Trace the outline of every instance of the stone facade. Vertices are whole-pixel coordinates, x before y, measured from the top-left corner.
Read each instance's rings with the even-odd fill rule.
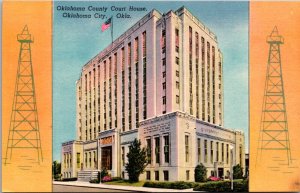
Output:
[[[222,54],[218,47],[216,36],[185,8],[180,9],[163,14],[153,10],[145,16],[96,56],[83,66],[80,78],[76,83],[77,91],[77,113],[77,140],[62,144],[62,172],[64,178],[75,177],[82,171],[95,171],[107,168],[112,176],[127,177],[124,165],[127,161],[126,155],[129,150],[128,146],[136,138],[140,139],[143,146],[148,147],[148,155],[151,159],[141,179],[166,181],[174,181],[181,180],[194,181],[194,169],[197,164],[202,163],[208,168],[208,175],[226,177],[233,157],[233,164],[239,163],[244,167],[244,136],[241,132],[223,128],[223,91]],[[74,164],[71,165],[63,160],[68,160]],[[233,151],[229,151],[229,147],[233,147]]]

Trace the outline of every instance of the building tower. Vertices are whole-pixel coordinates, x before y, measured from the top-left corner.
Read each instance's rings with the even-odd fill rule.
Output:
[[[20,43],[20,48],[17,73],[13,103],[10,123],[6,154],[5,165],[7,161],[12,159],[13,149],[35,149],[37,153],[37,160],[39,164],[43,159],[40,137],[38,116],[36,100],[34,81],[34,77],[32,65],[31,52],[31,43],[33,43],[33,37],[29,33],[27,25],[23,29],[22,33],[17,35],[17,39]]]
[[[291,163],[291,154],[289,138],[288,129],[288,124],[286,110],[285,98],[281,64],[280,45],[284,43],[284,40],[282,36],[278,34],[277,26],[275,26],[271,34],[267,38],[267,43],[270,45],[269,50],[268,62],[267,69],[265,85],[261,120],[259,141],[258,152],[260,149],[260,154],[257,155],[261,158],[263,151],[269,150],[282,151],[286,151],[288,165]]]

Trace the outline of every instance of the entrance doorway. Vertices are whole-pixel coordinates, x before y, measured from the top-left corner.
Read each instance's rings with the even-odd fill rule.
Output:
[[[224,178],[224,168],[218,168],[218,177],[220,178]]]
[[[102,147],[101,150],[101,167],[102,169],[111,170],[112,168],[112,146],[108,146],[106,147]]]

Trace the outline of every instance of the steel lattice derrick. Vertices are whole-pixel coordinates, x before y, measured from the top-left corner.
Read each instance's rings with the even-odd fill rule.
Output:
[[[269,53],[265,85],[262,111],[260,128],[259,145],[258,150],[260,150],[260,155],[258,155],[260,158],[264,150],[282,150],[286,151],[288,164],[292,163],[291,162],[291,154],[289,138],[287,117],[285,101],[284,86],[283,82],[281,60],[280,45],[284,43],[283,37],[278,34],[277,26],[275,27],[272,32],[267,38],[267,42],[269,45]]]
[[[31,43],[33,43],[33,37],[29,33],[28,28],[29,27],[25,26],[21,34],[17,34],[17,39],[20,43],[20,49],[18,63],[17,75],[16,79],[12,110],[10,122],[8,139],[6,153],[5,164],[7,161],[12,159],[13,149],[17,148],[26,149],[35,149],[37,152],[37,159],[39,164],[43,159],[42,150],[40,136],[38,114],[37,110],[35,89],[34,80],[34,76],[32,64],[31,51]]]

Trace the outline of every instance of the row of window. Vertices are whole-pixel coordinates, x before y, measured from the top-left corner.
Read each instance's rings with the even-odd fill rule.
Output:
[[[163,170],[163,180],[165,181],[169,181],[169,171],[167,170]],[[154,179],[155,181],[159,181],[160,179],[160,171],[154,171]],[[151,173],[153,172],[146,170],[146,180],[152,180],[151,177]],[[186,181],[189,181],[190,179],[190,170],[186,170]]]
[[[168,170],[164,170],[163,173],[163,180],[165,181],[169,181],[169,172]],[[159,171],[154,171],[154,179],[157,181],[161,180],[160,179]],[[151,180],[151,171],[146,171],[146,180]]]
[[[84,161],[85,159],[84,163],[85,163],[84,167],[85,165],[85,168],[97,168],[97,155],[96,150],[93,151],[85,152]]]
[[[161,160],[161,145],[163,145],[163,153],[162,151],[163,157],[163,162],[165,163],[169,163],[170,161],[170,144],[169,135],[167,135],[160,137],[161,136],[157,136],[153,138],[154,140],[154,153],[153,151],[152,142],[152,138],[146,138],[147,156],[148,164],[153,164],[152,156],[153,152],[155,156],[155,162],[153,163],[159,164],[160,164]],[[161,139],[163,140],[161,143]]]
[[[163,77],[162,81],[163,79],[162,86],[163,84],[162,101],[163,106],[162,109],[162,113],[165,114],[166,112],[166,94],[167,96],[166,87],[166,58],[164,54],[165,54],[166,50],[166,33],[165,29],[162,29],[162,37],[161,37],[163,41],[162,44],[162,54],[163,52],[162,57],[163,57],[162,60],[162,65]]]
[[[201,95],[202,99],[202,120],[206,120],[215,124],[216,122],[216,117],[215,96],[215,67],[216,69],[215,62],[215,47],[210,45],[210,42],[206,41],[206,75],[205,72],[205,41],[204,37],[201,37],[201,65],[202,91]],[[192,50],[193,46],[193,30],[191,26],[189,26],[189,57],[190,81],[189,85],[190,97],[189,103],[190,107],[190,114],[193,114],[193,71],[194,73],[193,66],[193,54]],[[199,96],[199,77],[200,73],[199,62],[199,36],[198,32],[195,32],[195,54],[196,88],[196,96]],[[211,105],[210,101],[211,97],[211,93],[210,82],[211,84],[210,75],[210,62],[212,62],[212,74],[213,78],[212,82],[213,86],[212,101],[213,101],[212,112],[212,121],[211,118]],[[199,104],[200,102],[198,97],[196,97],[196,117],[200,119]],[[205,78],[206,76],[207,91],[205,97]],[[221,61],[218,66],[219,68],[219,73],[221,73]],[[221,88],[221,78],[219,84],[219,88]],[[205,108],[205,103],[207,104],[207,108]],[[211,50],[212,52],[212,58],[211,55]],[[220,108],[220,113],[222,110]]]
[[[104,79],[106,80],[108,73],[109,75],[108,93],[107,94],[106,81],[104,82],[104,130],[109,129],[114,127],[118,127],[117,119],[112,123],[112,105],[111,101],[112,97],[112,83],[111,79],[112,65],[112,58],[108,57],[108,70],[106,66],[107,62],[106,59],[103,63],[104,73]],[[90,71],[87,78],[87,73],[85,76],[85,105],[86,117],[85,134],[85,140],[93,139],[91,132],[88,134],[89,128],[92,122],[91,118],[92,112],[91,103],[88,107],[88,98],[91,102],[91,80],[92,76]],[[146,118],[146,80],[146,32],[143,32],[142,37],[143,37],[142,44],[142,51],[144,60],[143,65],[143,105],[144,103],[143,112],[143,118]],[[124,93],[125,95],[124,88],[125,90],[124,83],[125,77],[124,73],[125,57],[124,46],[121,50],[122,58],[122,113],[123,117],[121,126],[125,131],[125,106],[124,102],[125,98]],[[138,36],[134,40],[134,60],[136,64],[136,78],[135,82],[136,86],[136,98],[138,101],[138,92],[139,94],[138,85],[138,75],[139,71],[138,66],[139,55],[138,53],[139,49]],[[115,53],[114,58],[113,73],[115,74],[114,85],[115,90],[114,93],[114,104],[115,109],[114,110],[116,116],[117,112],[117,74],[117,53]],[[129,112],[130,118],[132,117],[131,106],[131,70],[129,70],[128,78],[129,80],[128,91],[129,89]],[[128,45],[128,65],[130,69],[131,59],[131,42]],[[138,127],[139,117],[139,109],[138,102],[136,102],[136,127]],[[99,84],[98,89],[99,94],[98,99],[98,114],[100,115],[100,85]],[[93,72],[94,83],[93,83],[95,92],[95,81],[96,83],[95,74],[95,69],[94,67]],[[100,117],[98,115],[98,133],[100,130]],[[98,79],[100,79],[100,65],[98,65]],[[131,121],[133,120],[129,119],[129,129],[132,129]],[[94,122],[96,122],[96,112],[94,111]],[[96,138],[96,130],[94,127],[94,138]],[[95,104],[94,105],[94,110],[96,109]],[[88,124],[88,120],[90,120],[90,124]],[[80,125],[80,133],[82,125]],[[89,92],[86,91],[89,87]],[[93,98],[96,98],[95,94]],[[106,104],[109,108],[107,109]],[[106,102],[108,98],[108,103]],[[81,118],[79,122],[81,123]],[[81,97],[78,98],[81,100]],[[108,110],[109,113],[106,113]],[[109,69],[109,73],[107,72]]]
[[[64,163],[64,168],[71,168],[72,166],[72,154],[70,153],[64,153],[63,157]]]

